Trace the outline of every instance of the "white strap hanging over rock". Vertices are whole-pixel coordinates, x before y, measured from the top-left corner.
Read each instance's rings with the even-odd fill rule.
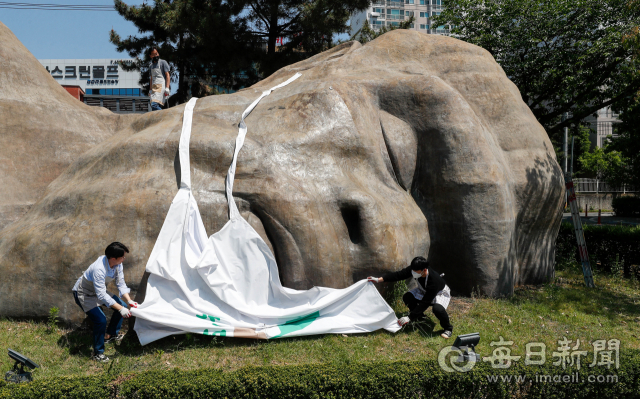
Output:
[[[288,80],[266,91],[243,112],[233,158],[226,180],[226,190],[230,219],[220,231],[208,238],[195,200],[191,192],[189,150],[192,116],[197,99],[192,98],[185,107],[179,150],[181,169],[181,181],[180,188],[172,203],[146,267],[149,276],[145,301],[131,312],[136,317],[135,330],[143,345],[169,335],[189,332],[211,335],[269,339],[313,334],[370,332],[382,328],[394,332],[399,330],[395,314],[372,284],[362,280],[345,289],[315,287],[309,290],[294,290],[282,286],[274,256],[264,241],[239,213],[232,196],[233,185],[238,154],[243,145],[248,130],[244,120],[262,99],[275,90],[291,83],[301,75],[297,74]]]

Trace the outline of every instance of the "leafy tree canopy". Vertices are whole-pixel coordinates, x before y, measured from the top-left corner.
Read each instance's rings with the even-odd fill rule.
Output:
[[[126,52],[138,61],[130,68],[142,71],[141,85],[148,88],[149,82],[149,50],[153,47],[157,47],[161,57],[172,66],[172,81],[178,81],[178,102],[185,101],[187,94],[187,80],[191,81],[191,89],[202,93],[191,93],[198,96],[206,93],[206,86],[203,82],[217,84],[236,88],[252,78],[252,39],[246,32],[246,22],[238,15],[243,11],[245,4],[243,0],[165,0],[131,7],[121,0],[114,0],[116,11],[127,20],[133,22],[141,35],[122,38],[113,29],[110,33],[110,41],[115,44],[119,52]]]
[[[614,151],[620,154],[623,160],[622,166],[616,172],[617,181],[624,182],[640,190],[640,97],[635,97],[624,106],[620,115],[620,119],[621,123],[617,124],[615,132],[618,136],[611,140],[611,144],[606,148],[609,152]]]
[[[640,2],[634,0],[447,0],[445,9],[436,19],[433,25],[451,25],[453,36],[484,48],[492,54],[508,76],[518,87],[524,100],[556,144],[561,143],[563,127],[573,125],[607,105],[620,103],[640,89],[640,76],[634,62],[639,48],[638,29],[640,22]],[[563,122],[560,118],[567,111],[571,116]]]
[[[200,95],[207,93],[205,82],[234,89],[251,84],[284,66],[320,52],[332,46],[334,34],[347,32],[347,22],[352,12],[367,8],[370,0],[157,0],[137,6],[129,6],[122,0],[114,0],[115,7],[119,14],[136,25],[141,35],[122,38],[113,29],[110,34],[110,41],[117,46],[118,51],[127,53],[139,61],[130,68],[142,71],[141,84],[147,87],[149,83],[148,50],[157,45],[161,57],[172,65],[172,78],[179,84],[178,96],[182,102],[187,98],[187,78],[192,91],[200,87]]]
[[[247,5],[248,9],[247,20],[250,27],[250,33],[262,39],[266,44],[266,54],[262,58],[260,68],[263,73],[267,75],[288,64],[325,50],[333,46],[333,34],[345,33],[348,29],[347,22],[353,12],[366,9],[369,4],[369,0],[248,0]],[[282,45],[277,47],[278,39]]]

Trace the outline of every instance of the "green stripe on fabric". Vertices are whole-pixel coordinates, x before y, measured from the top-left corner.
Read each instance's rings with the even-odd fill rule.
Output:
[[[301,330],[309,325],[314,321],[320,316],[319,311],[314,312],[314,313],[291,320],[285,323],[278,326],[280,330],[280,334],[272,337],[270,339],[278,338],[290,333]]]

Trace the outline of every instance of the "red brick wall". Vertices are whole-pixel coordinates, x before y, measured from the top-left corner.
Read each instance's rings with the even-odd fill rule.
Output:
[[[85,94],[81,87],[77,86],[66,86],[62,85],[67,91],[67,92],[80,101],[84,101],[84,94]]]

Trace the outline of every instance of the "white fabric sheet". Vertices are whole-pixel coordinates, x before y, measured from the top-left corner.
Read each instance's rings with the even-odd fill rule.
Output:
[[[131,312],[136,316],[135,330],[143,345],[169,335],[189,332],[211,335],[269,339],[273,338],[330,333],[353,333],[368,332],[383,328],[394,333],[400,329],[393,311],[370,282],[362,280],[345,289],[317,287],[307,290],[294,290],[282,286],[274,256],[264,241],[239,213],[232,196],[232,190],[238,154],[242,147],[247,131],[244,120],[263,97],[297,79],[301,74],[297,74],[291,79],[263,93],[242,114],[234,155],[226,180],[226,192],[229,208],[230,219],[220,231],[207,238],[198,207],[191,191],[189,156],[189,145],[192,117],[196,99],[191,99],[185,107],[179,150],[181,169],[181,186],[171,205],[146,267],[150,275],[144,302]]]

